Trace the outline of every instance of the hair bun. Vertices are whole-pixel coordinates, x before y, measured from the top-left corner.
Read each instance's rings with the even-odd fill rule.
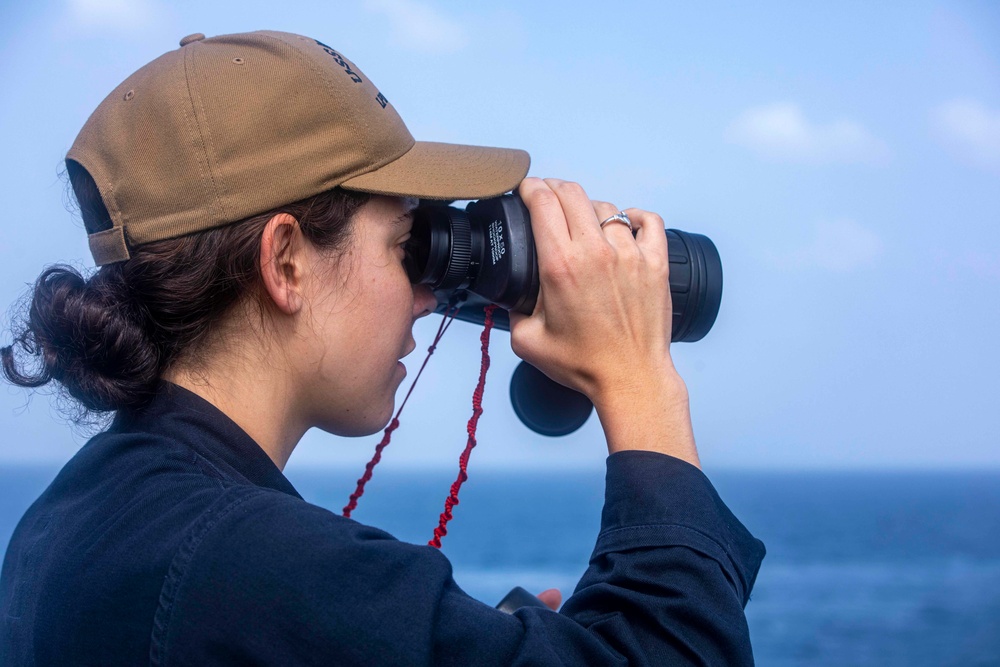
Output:
[[[4,373],[10,381],[23,386],[41,386],[54,379],[63,385],[68,393],[88,410],[102,412],[142,406],[153,392],[159,375],[159,356],[138,313],[130,306],[126,287],[119,271],[102,270],[88,280],[72,267],[58,265],[46,269],[36,281],[29,310],[22,330],[12,345],[2,350]],[[36,358],[36,372],[25,371],[14,354],[17,348],[23,353]]]

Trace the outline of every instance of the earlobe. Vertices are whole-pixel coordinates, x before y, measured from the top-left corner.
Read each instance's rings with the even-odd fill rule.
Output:
[[[260,270],[265,291],[276,308],[283,313],[290,315],[297,313],[302,307],[303,261],[303,239],[297,220],[290,215],[282,213],[274,216],[267,223],[262,233],[260,256]]]

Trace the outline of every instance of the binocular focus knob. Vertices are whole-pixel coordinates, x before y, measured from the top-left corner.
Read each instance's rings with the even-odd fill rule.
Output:
[[[519,419],[529,428],[537,433],[548,436],[564,436],[577,430],[586,422],[593,410],[593,405],[587,397],[552,380],[532,365],[522,361],[515,370],[511,379],[510,390],[510,397],[513,408]]]

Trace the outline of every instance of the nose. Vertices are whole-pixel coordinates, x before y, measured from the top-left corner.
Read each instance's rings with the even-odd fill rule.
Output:
[[[413,286],[414,301],[413,306],[413,316],[415,320],[433,313],[437,306],[437,301],[431,289],[427,285],[422,284]]]

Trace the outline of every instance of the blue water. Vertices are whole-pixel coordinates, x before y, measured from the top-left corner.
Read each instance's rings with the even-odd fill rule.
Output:
[[[710,474],[722,497],[752,532],[766,543],[768,552],[747,611],[757,663],[763,666],[880,666],[1000,666],[1000,473],[718,473]],[[443,543],[460,585],[473,596],[493,605],[515,584],[536,592],[554,586],[568,596],[584,569],[596,536],[603,491],[602,473],[530,474],[476,472],[474,465]],[[353,517],[388,530],[400,538],[422,544],[430,538],[453,475],[397,472],[378,470]],[[5,546],[20,515],[54,475],[55,469],[0,469],[0,545]],[[359,471],[290,471],[288,477],[307,500],[339,512]]]

